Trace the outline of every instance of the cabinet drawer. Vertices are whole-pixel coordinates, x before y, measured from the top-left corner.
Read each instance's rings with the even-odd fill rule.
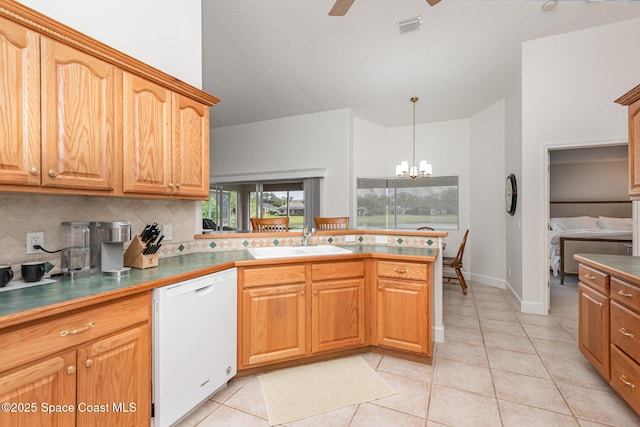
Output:
[[[148,321],[151,308],[151,293],[146,293],[141,295],[127,298],[64,316],[8,331],[0,334],[0,372],[19,365],[100,337],[132,325]]]
[[[312,265],[312,280],[316,281],[319,280],[327,280],[348,278],[363,277],[365,272],[364,261],[355,261],[351,262],[337,262],[317,264]]]
[[[614,301],[612,301],[610,307],[610,336],[611,342],[619,347],[630,356],[636,360],[640,360],[640,315],[622,306]]]
[[[610,295],[612,299],[621,303],[635,310],[640,311],[640,290],[639,288],[628,283],[615,278],[611,278],[610,291]]]
[[[601,291],[606,294],[609,289],[609,275],[608,275],[597,270],[581,264],[579,266],[579,280],[583,283]]]
[[[640,366],[621,351],[616,346],[611,345],[611,377],[610,384],[620,395],[636,412],[640,412]]]
[[[392,261],[378,261],[377,266],[377,273],[378,277],[382,277],[406,279],[414,280],[427,281],[429,280],[429,264],[424,263],[398,262]]]
[[[303,283],[306,281],[305,264],[295,265],[252,268],[245,268],[242,272],[242,286],[246,288],[269,285],[275,285],[299,283]]]

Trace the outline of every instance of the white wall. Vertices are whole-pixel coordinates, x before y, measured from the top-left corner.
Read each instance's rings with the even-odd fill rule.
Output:
[[[351,197],[350,177],[351,151],[351,114],[349,108],[266,121],[212,129],[211,163],[211,182],[235,182],[243,180],[262,179],[304,175],[306,170],[326,169],[322,193],[322,216],[347,216],[349,212],[349,201]]]
[[[111,0],[107,1],[87,0],[20,0],[21,3],[81,32],[198,88],[202,88],[202,40],[201,27],[202,23],[201,0]]]
[[[505,149],[505,101],[502,100],[470,118],[470,212],[470,231],[467,249],[470,253],[472,279],[477,282],[505,288],[505,218],[509,215],[505,212],[504,193],[505,171],[504,167]]]
[[[548,148],[583,143],[627,141],[627,110],[613,101],[638,84],[640,73],[640,55],[633,55],[633,41],[640,39],[640,18],[618,23],[531,41],[523,43],[522,96],[523,129],[522,134],[522,238],[523,280],[522,307],[524,311],[544,313],[548,270],[546,272],[546,217],[548,213],[545,170]]]

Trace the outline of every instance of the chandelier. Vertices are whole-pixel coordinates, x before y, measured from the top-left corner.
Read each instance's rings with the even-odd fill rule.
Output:
[[[410,178],[414,179],[417,177],[429,177],[432,173],[432,165],[425,160],[421,160],[416,168],[416,143],[415,138],[416,124],[415,105],[419,98],[417,97],[413,97],[409,99],[413,104],[413,150],[411,166],[410,168],[407,161],[403,161],[396,166],[396,176],[399,178]]]

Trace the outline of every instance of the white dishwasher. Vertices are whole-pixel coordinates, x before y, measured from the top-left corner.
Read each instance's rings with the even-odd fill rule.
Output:
[[[154,290],[153,336],[153,381],[154,427],[163,427],[173,424],[198,406],[236,374],[237,310],[237,270],[234,268],[166,286]]]

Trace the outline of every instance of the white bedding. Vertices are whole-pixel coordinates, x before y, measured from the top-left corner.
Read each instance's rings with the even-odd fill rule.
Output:
[[[596,229],[574,229],[555,231],[551,230],[549,231],[550,243],[550,268],[556,278],[559,274],[560,264],[560,237],[587,238],[598,238],[618,240],[632,240],[632,232],[625,230],[610,230],[598,228]]]

